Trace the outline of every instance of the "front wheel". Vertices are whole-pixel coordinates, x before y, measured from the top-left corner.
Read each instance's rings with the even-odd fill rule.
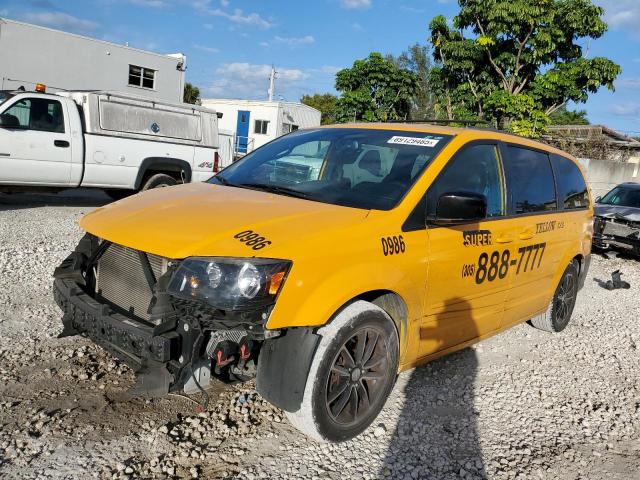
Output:
[[[394,385],[397,374],[399,345],[397,331],[392,319],[379,307],[364,301],[357,301],[345,307],[328,325],[318,331],[322,338],[315,354],[308,377],[300,410],[287,414],[291,423],[302,432],[319,441],[328,442],[338,442],[351,439],[363,432],[377,417]]]
[[[574,260],[567,267],[563,275],[546,312],[531,319],[531,324],[535,327],[542,330],[554,333],[560,332],[565,329],[569,322],[575,305],[578,292],[578,279],[579,273],[577,264]]]

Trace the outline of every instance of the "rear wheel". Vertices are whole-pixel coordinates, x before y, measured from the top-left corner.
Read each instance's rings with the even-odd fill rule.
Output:
[[[382,408],[394,385],[398,366],[398,337],[394,323],[382,309],[365,301],[356,301],[345,308],[325,327],[318,332],[322,337],[310,369],[301,406],[297,412],[286,413],[291,423],[305,434],[319,441],[339,442],[353,438],[365,430],[374,420]]]
[[[148,179],[144,184],[141,189],[141,191],[145,191],[150,189],[157,188],[172,186],[177,184],[177,180],[169,175],[160,173],[159,174],[155,174],[148,178]]]
[[[577,263],[573,261],[568,266],[565,271],[555,292],[551,302],[546,312],[531,319],[531,324],[535,327],[542,330],[555,333],[564,330],[568,324],[574,308],[578,291],[578,275],[579,275]]]

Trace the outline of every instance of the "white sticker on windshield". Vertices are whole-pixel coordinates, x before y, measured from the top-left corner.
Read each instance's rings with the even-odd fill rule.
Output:
[[[394,136],[388,140],[387,144],[394,144],[407,145],[427,147],[433,148],[439,143],[439,139],[427,138],[408,137],[400,136]]]

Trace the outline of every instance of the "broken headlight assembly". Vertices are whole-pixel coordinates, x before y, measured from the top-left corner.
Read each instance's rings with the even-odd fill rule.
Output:
[[[182,261],[172,276],[167,290],[169,294],[177,298],[201,301],[215,308],[223,310],[245,310],[265,307],[273,305],[291,267],[291,262],[283,260],[251,258],[191,257]]]

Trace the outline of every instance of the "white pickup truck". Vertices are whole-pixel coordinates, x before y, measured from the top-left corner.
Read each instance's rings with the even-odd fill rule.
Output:
[[[0,91],[0,191],[6,192],[39,189],[64,189],[76,187],[97,187],[105,189],[116,198],[136,191],[179,183],[205,180],[211,177],[220,165],[229,163],[228,159],[220,158],[218,128],[218,117],[215,111],[194,105],[165,103],[109,92],[68,92],[52,94],[20,91]]]

